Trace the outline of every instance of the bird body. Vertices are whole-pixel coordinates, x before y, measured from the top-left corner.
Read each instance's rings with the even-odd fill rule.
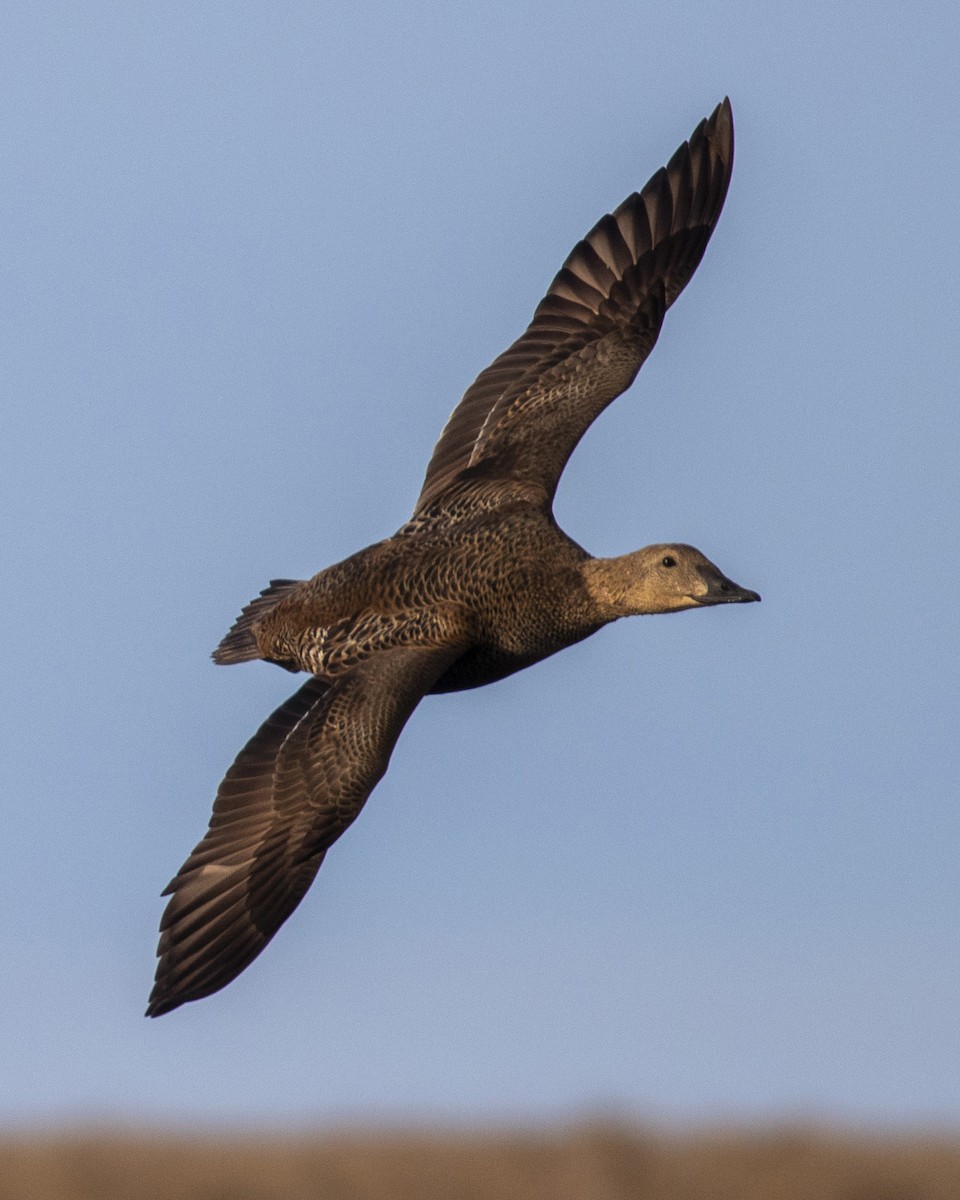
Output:
[[[417,523],[292,587],[285,580],[283,597],[249,624],[243,615],[213,657],[223,663],[259,657],[331,680],[360,660],[394,644],[461,645],[464,651],[456,665],[456,685],[449,671],[431,691],[446,691],[479,686],[516,671],[588,635],[605,623],[592,604],[582,570],[591,557],[556,526],[543,509],[521,502],[503,507],[494,523],[484,512],[439,525]]]
[[[236,976],[265,946],[308,889],[328,848],[352,821],[384,772],[402,727],[423,695],[479,687],[523,669],[624,616],[759,600],[758,595],[733,583],[697,549],[680,543],[653,545],[616,558],[595,558],[559,529],[551,509],[563,465],[593,420],[633,379],[658,338],[664,314],[696,269],[719,215],[733,166],[733,129],[729,102],[725,100],[646,186],[600,222],[572,252],[521,337],[486,369],[464,395],[437,442],[413,516],[398,532],[303,581],[276,580],[245,608],[213,654],[221,665],[262,658],[311,678],[265,722],[238,756],[219,788],[209,829],[164,893],[171,896],[162,920],[157,977],[147,1013],[154,1016],[218,990]]]

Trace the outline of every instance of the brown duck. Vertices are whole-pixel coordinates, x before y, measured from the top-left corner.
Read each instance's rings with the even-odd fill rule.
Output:
[[[168,887],[156,978],[147,1013],[154,1017],[218,990],[238,975],[267,944],[309,888],[329,847],[353,821],[386,768],[402,727],[424,695],[481,686],[516,672],[582,639],[619,617],[760,600],[758,595],[735,584],[695,548],[681,544],[653,545],[618,558],[594,558],[558,528],[551,509],[563,465],[591,423],[633,380],[657,339],[665,313],[697,268],[722,208],[734,161],[731,106],[726,99],[644,188],[602,219],[572,251],[522,336],[477,378],[451,416],[433,453],[413,516],[397,533],[304,581],[275,581],[243,611],[212,657],[221,665],[259,659],[311,674],[308,682],[267,720],[237,757],[218,790],[208,831]]]

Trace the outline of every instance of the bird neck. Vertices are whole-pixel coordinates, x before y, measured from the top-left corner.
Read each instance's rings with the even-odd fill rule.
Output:
[[[582,577],[592,605],[598,617],[606,623],[626,616],[670,612],[674,606],[665,602],[664,597],[655,595],[648,572],[644,571],[639,559],[642,551],[609,558],[592,558],[585,560],[581,567]]]

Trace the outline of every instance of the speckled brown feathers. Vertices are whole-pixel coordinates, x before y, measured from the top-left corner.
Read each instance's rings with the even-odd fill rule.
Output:
[[[453,413],[436,447],[414,515],[396,534],[303,581],[277,580],[246,607],[213,655],[222,664],[260,659],[312,675],[309,681],[265,722],[236,759],[219,788],[208,830],[164,893],[170,897],[162,920],[157,973],[147,1015],[156,1016],[224,987],[263,949],[309,888],[328,848],[351,823],[385,770],[401,729],[423,695],[479,686],[518,671],[625,615],[758,600],[757,594],[732,583],[693,546],[655,545],[615,559],[595,559],[557,527],[551,503],[564,463],[591,422],[631,382],[657,339],[665,313],[697,267],[721,210],[732,168],[733,132],[729,102],[724,101],[644,188],[602,219],[569,256],[522,337],[481,374]]]

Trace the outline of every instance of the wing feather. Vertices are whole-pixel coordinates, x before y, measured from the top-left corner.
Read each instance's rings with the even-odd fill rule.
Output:
[[[421,697],[459,653],[456,647],[395,647],[369,657],[330,683],[313,678],[263,723],[227,773],[219,789],[208,831],[163,894],[171,896],[161,922],[156,980],[147,1012],[153,1017],[221,989],[241,972],[265,947],[305,894],[331,845],[350,824],[385,771],[397,736]]]
[[[686,285],[700,261],[720,213],[733,167],[733,125],[729,100],[724,100],[644,187],[603,218],[573,250],[543,298],[527,331],[477,378],[451,416],[435,448],[414,513],[418,516],[481,483],[485,493],[517,482],[539,488],[546,503],[550,503],[564,465],[588,426],[631,382],[656,341],[665,312]]]

